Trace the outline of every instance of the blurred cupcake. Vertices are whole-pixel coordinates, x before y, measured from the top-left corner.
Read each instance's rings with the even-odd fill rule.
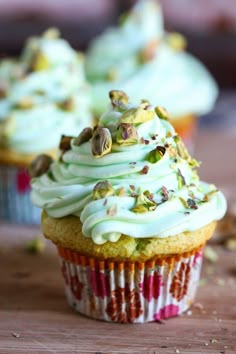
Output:
[[[91,114],[89,108],[89,89],[84,76],[83,57],[69,46],[65,40],[59,38],[58,30],[50,29],[41,37],[33,37],[28,40],[18,62],[6,61],[0,66],[0,77],[3,83],[2,96],[0,103],[0,161],[1,165],[0,182],[0,218],[4,218],[19,222],[39,222],[39,210],[33,208],[29,198],[29,176],[25,169],[29,162],[39,153],[46,152],[54,156],[61,134],[70,134],[81,129],[91,123]]]
[[[186,41],[179,33],[168,33],[164,31],[161,8],[155,0],[139,0],[129,13],[122,15],[119,27],[107,29],[104,33],[93,40],[88,50],[86,64],[87,77],[92,85],[92,102],[94,113],[98,115],[102,113],[106,106],[106,94],[108,90],[115,88],[129,92],[135,102],[139,102],[143,96],[152,101],[157,101],[163,106],[168,108],[172,124],[188,145],[192,146],[197,123],[196,117],[209,112],[214,105],[218,92],[217,85],[204,66],[196,59],[185,52]]]
[[[214,186],[200,181],[196,172],[197,161],[191,158],[181,139],[168,121],[166,111],[159,107],[153,108],[148,101],[144,100],[138,106],[130,104],[127,94],[120,91],[110,91],[111,103],[110,110],[100,118],[98,127],[85,129],[77,137],[69,139],[67,144],[60,143],[60,160],[46,165],[44,156],[39,157],[31,164],[32,182],[32,201],[39,207],[43,208],[42,227],[44,235],[57,245],[69,304],[79,312],[93,318],[114,322],[140,323],[159,320],[178,315],[187,309],[193,302],[200,274],[203,247],[214,231],[217,220],[223,217],[226,210],[226,202],[222,193]]]

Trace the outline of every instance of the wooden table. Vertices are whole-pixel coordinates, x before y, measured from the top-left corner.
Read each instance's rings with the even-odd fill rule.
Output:
[[[0,260],[0,354],[37,353],[125,353],[162,353],[166,354],[173,353],[236,353],[236,253],[228,250],[213,241],[212,247],[217,253],[219,258],[218,262],[211,263],[205,258],[201,282],[195,304],[187,313],[180,317],[167,320],[161,324],[157,323],[138,325],[111,324],[92,320],[75,313],[68,307],[64,296],[63,285],[55,249],[51,244],[47,242],[45,252],[40,255],[28,254],[25,250],[25,242],[40,233],[39,227],[23,227],[0,223]],[[236,140],[234,135],[218,133],[200,132],[195,154],[204,162],[201,171],[201,175],[205,180],[213,181],[226,192],[231,207],[235,208],[236,196],[236,175],[235,158]]]

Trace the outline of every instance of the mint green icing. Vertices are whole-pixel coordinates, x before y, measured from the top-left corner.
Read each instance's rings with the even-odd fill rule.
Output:
[[[92,122],[92,118],[90,108],[90,96],[89,87],[85,80],[84,69],[84,60],[82,55],[73,50],[67,42],[48,31],[43,36],[30,38],[27,42],[17,63],[22,72],[22,76],[11,79],[9,73],[10,64],[0,66],[0,78],[4,79],[8,84],[7,94],[5,99],[0,100],[0,117],[2,117],[2,121],[0,137],[0,144],[19,153],[28,154],[42,152],[49,149],[53,149],[57,147],[61,134],[65,134],[69,135],[80,130]],[[39,54],[43,57],[43,61],[39,63],[37,68],[33,64]],[[29,107],[19,107],[23,101],[31,102]],[[70,107],[65,107],[67,102]]]
[[[92,41],[88,50],[86,60],[86,75],[92,86],[92,107],[95,114],[100,115],[107,106],[107,92],[114,88],[128,92],[133,99],[133,103],[138,103],[143,96],[153,102],[157,101],[163,106],[167,108],[173,118],[188,114],[205,114],[211,110],[215,102],[218,92],[217,85],[205,67],[195,58],[184,51],[180,51],[171,47],[167,39],[168,33],[164,31],[162,13],[159,5],[153,0],[140,0],[133,8],[122,25],[108,29]],[[149,61],[142,63],[139,58],[139,52],[154,40],[158,42],[154,57]]]
[[[127,146],[117,144],[115,136],[123,112],[134,106],[129,104],[121,109],[111,106],[107,112],[100,118],[99,125],[109,129],[113,138],[111,151],[99,159],[92,155],[91,139],[79,146],[74,145],[76,140],[71,141],[71,149],[63,154],[62,161],[54,162],[50,168],[50,172],[32,180],[32,201],[38,206],[44,209],[49,216],[56,218],[72,215],[79,217],[83,225],[82,230],[85,237],[89,237],[97,244],[102,244],[108,241],[116,242],[122,234],[137,238],[157,237],[161,238],[170,237],[181,232],[197,230],[214,220],[222,218],[226,210],[226,200],[222,193],[216,190],[216,186],[201,182],[192,166],[193,160],[177,153],[176,133],[168,121],[158,118],[156,114],[152,120],[139,124],[135,124],[139,139],[138,143]],[[115,194],[97,200],[93,200],[93,189],[97,183],[105,180],[109,181],[114,189]],[[156,207],[141,213],[133,211],[138,199],[147,200],[145,196],[147,190],[153,194],[151,200]],[[157,146],[164,148],[165,152],[161,159],[154,164],[147,161],[148,154]],[[153,110],[152,106],[148,106],[148,110]]]

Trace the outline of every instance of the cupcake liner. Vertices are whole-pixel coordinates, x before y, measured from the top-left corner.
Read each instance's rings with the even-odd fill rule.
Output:
[[[130,262],[102,261],[92,257],[83,256],[78,253],[58,246],[58,251],[61,261],[61,268],[65,284],[66,294],[69,305],[82,314],[92,318],[110,322],[127,323],[140,323],[156,321],[179,315],[188,309],[193,302],[199,279],[202,261],[203,247],[196,249],[191,252],[180,255],[174,256],[143,262]]]
[[[41,214],[41,210],[32,204],[30,197],[30,178],[26,170],[26,169],[18,167],[5,165],[1,165],[0,168],[0,218],[13,223],[36,224],[40,224]]]

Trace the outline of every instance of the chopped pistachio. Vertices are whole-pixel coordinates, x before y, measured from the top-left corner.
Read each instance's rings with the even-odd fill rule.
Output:
[[[136,108],[131,108],[129,109],[125,112],[123,114],[120,118],[120,122],[122,123],[126,123],[137,124],[147,122],[153,119],[154,119],[155,113],[154,111],[150,111],[140,107]]]
[[[183,197],[179,197],[180,200],[185,208],[188,209],[189,207],[187,202]]]
[[[163,201],[167,201],[169,198],[169,194],[167,189],[164,185],[163,187],[162,185],[161,192],[163,196]]]
[[[179,168],[177,171],[177,172],[178,188],[181,189],[185,184],[186,186],[186,182],[185,179],[180,170]]]
[[[70,150],[71,148],[71,140],[74,138],[71,136],[62,135],[61,138],[60,144],[59,145],[59,149],[65,152],[66,151]]]
[[[177,51],[180,51],[185,49],[187,45],[187,42],[185,37],[181,34],[177,32],[173,32],[173,33],[168,34],[166,38],[167,42],[171,47]]]
[[[165,147],[159,146],[158,145],[155,149],[149,152],[146,158],[147,161],[153,164],[157,162],[162,159],[164,155],[166,150]]]
[[[62,102],[58,103],[57,106],[61,109],[65,111],[71,111],[73,110],[75,105],[74,101],[75,100],[71,97],[67,99]]]
[[[162,106],[157,106],[156,108],[155,106],[155,111],[157,115],[160,119],[167,120],[169,119],[169,115],[165,108],[161,107]]]
[[[176,142],[177,151],[180,157],[184,159],[188,162],[194,164],[194,163],[185,145],[183,141],[180,137],[179,135],[175,135],[174,138],[175,144]]]
[[[103,156],[107,154],[111,151],[112,143],[112,138],[109,129],[101,127],[97,127],[93,134],[91,142],[92,146],[92,153],[94,157],[98,158]]]
[[[103,181],[101,181],[96,184],[93,189],[93,199],[96,200],[108,197],[109,196],[115,195],[115,191],[112,185],[109,181],[105,180]]]
[[[145,190],[143,194],[150,200],[153,200],[154,196],[155,195],[148,190]]]
[[[152,211],[156,209],[157,205],[154,201],[150,199],[143,193],[141,193],[136,197],[136,201],[135,206],[130,210],[137,213],[144,213],[148,211]],[[146,193],[147,195],[147,192]]]
[[[206,202],[210,201],[209,200],[209,198],[210,198],[218,192],[218,190],[216,189],[211,191],[206,194],[205,195],[203,200]]]
[[[145,47],[140,50],[138,54],[138,58],[141,64],[145,63],[152,60],[155,56],[159,41],[156,39],[152,39],[154,40],[149,41]]]
[[[84,128],[78,136],[79,137],[76,137],[73,141],[73,142],[75,146],[79,146],[88,141],[92,138],[93,133],[93,129],[89,127],[85,128]]]
[[[195,200],[190,198],[187,199],[188,208],[193,209],[198,209],[198,205],[197,207]]]
[[[124,187],[122,187],[117,190],[116,191],[116,195],[120,197],[122,197],[126,195],[126,191]]]
[[[14,108],[19,109],[29,109],[33,107],[33,102],[31,98],[29,97],[24,97],[20,99],[14,106]]]
[[[149,170],[149,166],[145,165],[141,171],[140,170],[140,174],[145,175],[147,174]]]
[[[53,160],[50,156],[45,154],[40,154],[42,155],[38,155],[30,164],[28,169],[31,177],[38,177],[42,175],[48,171]]]
[[[129,100],[129,96],[123,91],[119,90],[112,90],[109,92],[109,96],[113,107],[117,107],[120,108],[125,109],[127,104],[128,104]]]
[[[116,136],[116,140],[118,144],[123,145],[132,145],[138,143],[138,134],[136,129],[134,125],[133,124],[125,123],[121,123],[118,127]]]
[[[43,239],[39,237],[35,237],[35,238],[31,240],[26,244],[26,248],[27,252],[35,254],[39,254],[43,252],[45,248],[45,243],[44,239]]]
[[[116,68],[111,68],[107,73],[107,80],[113,82],[111,81],[116,81],[118,78],[118,72]]]
[[[34,55],[32,59],[31,66],[30,70],[31,69],[33,71],[40,71],[47,70],[49,67],[49,63],[47,58],[41,51],[37,51]]]

